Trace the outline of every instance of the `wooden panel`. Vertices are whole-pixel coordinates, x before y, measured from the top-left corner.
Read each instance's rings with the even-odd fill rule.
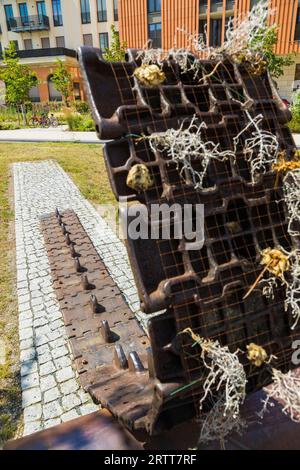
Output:
[[[199,14],[199,4],[198,0],[162,0],[162,47],[165,49],[172,48],[176,42],[177,47],[189,47],[188,34],[198,34],[199,20],[198,22]],[[183,29],[187,34],[178,31],[178,29]]]
[[[147,0],[119,0],[119,27],[121,40],[126,42],[128,47],[133,48],[142,48],[147,43],[148,37],[147,7]]]

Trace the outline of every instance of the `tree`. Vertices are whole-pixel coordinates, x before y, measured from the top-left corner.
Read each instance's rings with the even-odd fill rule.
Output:
[[[57,59],[57,67],[52,77],[52,81],[56,90],[59,91],[64,98],[66,104],[68,107],[68,100],[70,96],[72,89],[72,76],[68,69],[67,68],[60,59]]]
[[[294,61],[292,54],[289,54],[285,56],[280,56],[275,53],[274,50],[278,40],[278,28],[276,25],[268,26],[266,24],[265,28],[258,29],[249,44],[250,48],[254,51],[261,52],[266,58],[268,62],[268,67],[272,77],[277,78],[284,74],[284,67],[292,65]]]
[[[125,61],[125,57],[126,51],[127,46],[125,42],[121,42],[120,40],[119,33],[115,30],[115,26],[111,24],[111,28],[112,38],[111,45],[109,48],[105,48],[105,52],[103,56],[105,60],[112,62],[114,62]]]
[[[20,64],[19,59],[16,52],[14,43],[12,41],[3,53],[3,66],[0,70],[0,78],[5,84],[6,89],[5,92],[5,98],[7,103],[16,107],[17,111],[21,110],[23,116],[24,124],[25,126],[27,124],[26,113],[26,104],[29,100],[29,92],[32,87],[36,85],[37,79],[36,74],[30,70],[28,66]]]

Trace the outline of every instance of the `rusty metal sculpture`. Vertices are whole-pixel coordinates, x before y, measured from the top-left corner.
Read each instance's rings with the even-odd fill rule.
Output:
[[[298,239],[288,235],[288,217],[278,176],[272,164],[253,179],[251,163],[245,156],[244,147],[250,148],[257,123],[278,143],[278,152],[285,152],[286,161],[293,158],[295,146],[288,126],[289,112],[282,103],[266,71],[260,75],[252,74],[247,66],[224,60],[217,68],[214,60],[203,60],[196,80],[193,73],[183,72],[172,58],[162,64],[161,71],[164,80],[149,87],[139,80],[135,70],[142,65],[140,52],[129,49],[125,63],[110,63],[103,60],[100,50],[84,46],[77,52],[99,139],[113,139],[105,145],[105,160],[112,187],[117,199],[134,201],[147,207],[154,203],[205,205],[205,244],[201,249],[190,251],[183,240],[171,239],[126,240],[128,251],[143,309],[147,313],[166,310],[149,320],[149,339],[139,327],[112,281],[74,214],[66,213],[43,222],[47,245],[61,303],[69,302],[63,310],[82,383],[96,401],[103,404],[131,430],[146,430],[151,435],[198,414],[205,378],[207,374],[199,353],[190,354],[192,338],[178,334],[185,330],[192,330],[203,338],[212,339],[234,351],[245,351],[239,356],[247,377],[247,393],[257,390],[271,381],[270,369],[264,360],[255,367],[249,353],[249,345],[265,352],[265,357],[276,357],[275,368],[286,372],[291,366],[292,340],[300,337],[298,326],[292,331],[293,319],[289,310],[284,312],[284,288],[278,285],[273,298],[266,298],[255,289],[245,296],[261,272],[261,254],[264,249],[280,247],[290,252],[298,246]],[[196,189],[194,184],[165,153],[151,148],[149,141],[151,135],[190,125],[193,119],[206,125],[202,128],[203,138],[218,145],[221,150],[235,153],[235,158],[213,159],[209,162],[202,187]],[[129,174],[131,183],[134,165],[142,165],[148,184],[127,184]],[[65,283],[68,276],[74,276],[76,292]],[[64,268],[57,268],[63,252]],[[196,171],[200,164],[196,159],[192,164]],[[202,410],[210,408],[207,401]],[[61,246],[57,246],[56,235]],[[234,141],[240,135],[241,141]]]

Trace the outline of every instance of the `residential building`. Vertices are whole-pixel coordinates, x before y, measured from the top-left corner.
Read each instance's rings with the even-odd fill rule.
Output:
[[[57,57],[61,60],[72,73],[73,81],[73,99],[84,99],[84,94],[78,64],[76,58],[76,49],[83,44],[104,48],[109,45],[111,37],[110,25],[114,23],[118,31],[118,0],[45,0],[41,1],[33,0],[22,1],[18,0],[0,0],[0,54],[10,41],[14,41],[19,56],[22,63],[27,64],[35,71],[38,79],[37,86],[32,89],[30,95],[32,101],[43,102],[61,100],[61,96],[54,88],[51,78],[56,66]]]
[[[179,47],[188,47],[188,35],[179,31],[180,29],[192,34],[206,34],[208,43],[212,46],[220,46],[225,38],[227,25],[230,18],[243,17],[258,0],[119,0],[119,27],[121,39],[126,41],[129,47],[143,47],[150,38],[154,46],[166,49],[173,47],[175,43]],[[269,21],[274,21],[279,26],[277,52],[282,55],[295,52],[295,64],[285,69],[284,76],[276,80],[282,97],[290,99],[293,91],[300,86],[300,0],[270,0],[270,10],[276,10],[274,17]]]

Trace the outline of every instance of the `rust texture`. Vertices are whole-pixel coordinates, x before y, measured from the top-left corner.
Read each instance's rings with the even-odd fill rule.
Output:
[[[193,181],[181,177],[180,170],[165,152],[152,151],[145,136],[172,128],[177,129],[184,121],[188,126],[193,116],[206,124],[203,134],[204,141],[212,141],[223,150],[233,150],[233,140],[249,123],[249,112],[252,118],[262,115],[262,128],[276,136],[280,151],[285,153],[287,160],[293,160],[295,153],[295,145],[287,124],[291,114],[282,103],[268,72],[253,76],[246,66],[225,60],[218,67],[216,61],[201,60],[200,75],[196,78],[194,73],[182,72],[176,62],[171,59],[162,65],[167,81],[156,87],[143,87],[134,75],[135,69],[142,64],[138,52],[129,49],[125,63],[110,63],[103,61],[99,50],[85,47],[79,50],[79,59],[85,80],[86,90],[100,138],[114,139],[105,145],[105,160],[111,184],[117,199],[143,205],[151,212],[151,204],[205,205],[205,243],[202,249],[190,251],[184,240],[168,239],[127,240],[128,251],[139,292],[142,309],[147,313],[166,309],[165,313],[152,319],[149,326],[154,375],[159,381],[155,386],[155,409],[160,413],[159,424],[166,423],[168,419],[198,413],[203,383],[207,373],[199,352],[191,354],[191,340],[178,340],[180,331],[189,328],[202,337],[218,340],[221,345],[227,345],[232,352],[240,350],[240,360],[247,374],[247,391],[252,392],[271,382],[270,366],[253,367],[245,353],[249,344],[254,343],[264,348],[268,356],[273,355],[278,358],[271,365],[286,372],[293,366],[291,360],[293,340],[299,338],[299,325],[291,331],[293,322],[290,310],[284,311],[285,287],[279,285],[274,292],[274,298],[266,298],[258,288],[249,297],[243,298],[262,270],[260,263],[262,250],[279,246],[289,252],[299,246],[299,239],[290,237],[287,230],[288,214],[284,203],[280,176],[272,169],[262,173],[252,183],[249,163],[243,153],[245,141],[253,136],[254,129],[248,126],[234,158],[224,161],[210,160],[203,188],[195,190]],[[148,169],[154,185],[137,192],[125,183],[134,164],[144,164]],[[173,412],[161,413],[161,403],[166,403],[177,398]],[[160,224],[168,223],[173,234],[172,220]],[[195,171],[200,163],[195,160],[193,164]],[[191,382],[195,385],[189,388],[183,387]],[[123,215],[130,219],[125,210]]]

